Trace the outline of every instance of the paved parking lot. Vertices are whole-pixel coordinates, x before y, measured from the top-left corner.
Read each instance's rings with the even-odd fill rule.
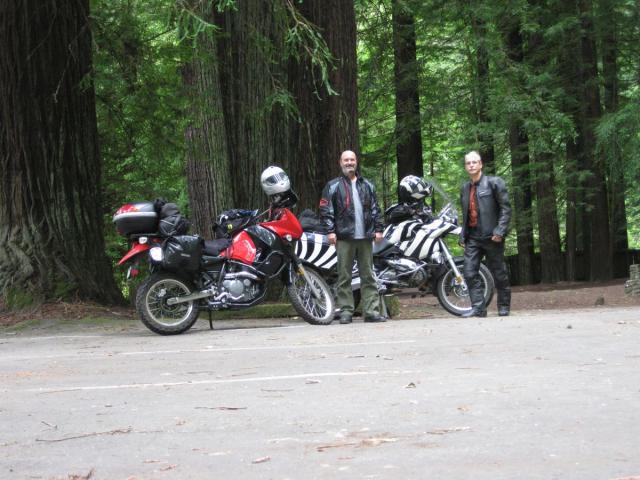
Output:
[[[75,325],[44,330],[0,331],[0,479],[185,479],[189,478],[266,479],[555,479],[640,479],[640,314],[636,308],[522,312],[507,318],[463,319],[450,317],[315,327],[293,321],[242,321],[221,323],[213,333],[202,320],[188,335],[160,337],[131,322],[102,326]]]

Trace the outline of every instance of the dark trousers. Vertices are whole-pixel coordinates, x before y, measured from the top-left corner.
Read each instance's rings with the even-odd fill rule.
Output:
[[[490,239],[483,239],[467,238],[465,243],[464,258],[464,266],[463,273],[469,290],[472,307],[479,311],[485,311],[487,306],[484,301],[484,294],[479,271],[481,260],[485,256],[487,265],[493,275],[497,292],[497,303],[498,307],[510,307],[511,299],[511,291],[507,268],[504,259],[504,242],[495,242]]]

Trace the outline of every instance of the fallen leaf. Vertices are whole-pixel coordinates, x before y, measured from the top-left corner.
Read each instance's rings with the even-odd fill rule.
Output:
[[[331,444],[319,446],[315,449],[319,452],[323,452],[328,449],[334,448],[338,448],[357,445],[358,444],[352,442],[350,443]]]
[[[267,462],[271,460],[271,457],[269,456],[264,456],[266,457],[261,457],[256,459],[252,461],[253,464],[257,464]]]
[[[222,406],[219,406],[215,407],[194,407],[197,409],[203,409],[218,410],[231,411],[240,410],[244,410],[248,408],[249,407],[234,407]]]
[[[72,474],[68,475],[68,480],[86,480],[90,479],[93,476],[94,470],[92,469],[85,475]]]
[[[438,429],[431,431],[426,432],[427,434],[438,435],[443,435],[445,434],[470,430],[470,427],[452,427],[450,428]]]
[[[396,442],[398,438],[371,438],[367,439],[363,439],[360,444],[363,446],[377,446],[383,443],[389,443]]]

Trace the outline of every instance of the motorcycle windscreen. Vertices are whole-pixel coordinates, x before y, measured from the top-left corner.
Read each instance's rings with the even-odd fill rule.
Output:
[[[274,221],[261,223],[262,226],[272,231],[280,237],[283,237],[290,234],[293,239],[298,239],[303,235],[303,230],[296,216],[288,209],[283,208],[279,219]]]

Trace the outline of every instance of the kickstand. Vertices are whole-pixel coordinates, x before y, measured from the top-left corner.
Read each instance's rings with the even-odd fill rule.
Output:
[[[208,314],[208,318],[209,322],[210,330],[213,330],[212,315],[212,313],[209,309]]]

